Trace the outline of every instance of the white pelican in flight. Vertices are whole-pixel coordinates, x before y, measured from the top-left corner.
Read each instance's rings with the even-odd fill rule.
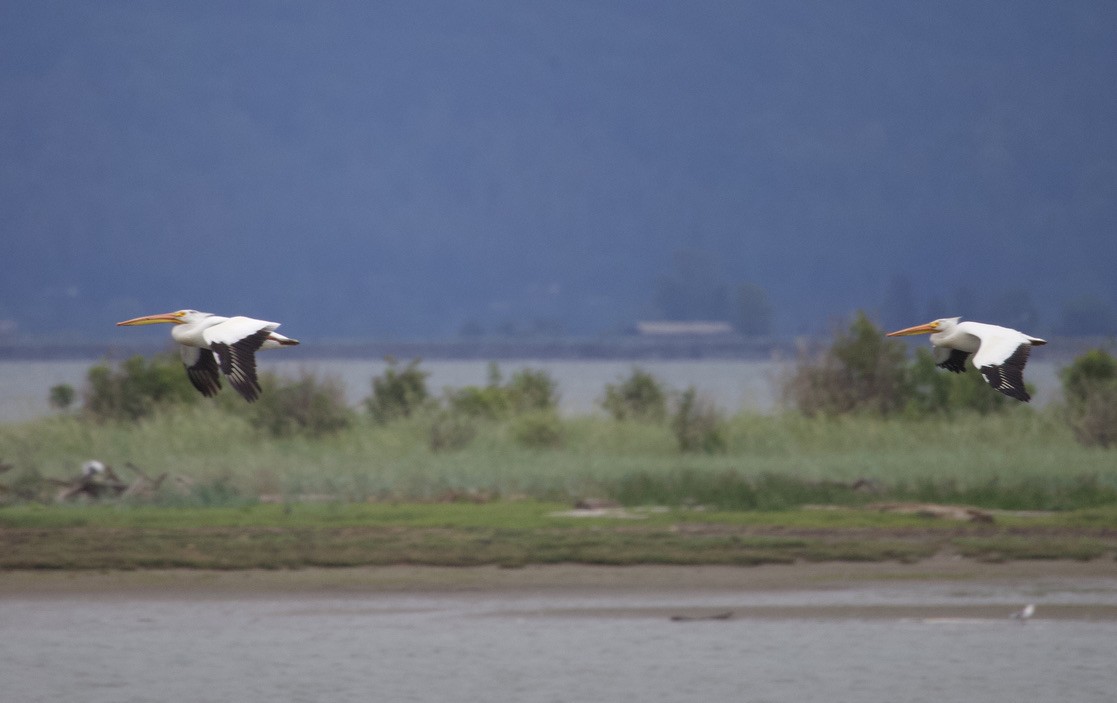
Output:
[[[1027,402],[1030,398],[1023,381],[1023,371],[1032,346],[1046,344],[1045,340],[1033,337],[1013,329],[989,324],[967,321],[956,317],[939,319],[928,323],[888,333],[889,337],[929,333],[936,365],[956,373],[964,373],[966,360],[972,353],[974,365],[993,388],[1009,396]]]
[[[219,371],[227,377],[232,387],[249,402],[256,400],[261,390],[256,373],[255,351],[299,344],[298,340],[288,338],[275,332],[279,324],[240,316],[229,318],[188,309],[170,313],[144,316],[120,322],[116,326],[128,326],[167,323],[175,325],[171,331],[172,338],[180,345],[180,353],[191,383],[206,397],[214,396],[221,387]]]

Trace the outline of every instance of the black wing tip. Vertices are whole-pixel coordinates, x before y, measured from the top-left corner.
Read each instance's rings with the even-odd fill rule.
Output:
[[[254,377],[246,380],[241,379],[235,383],[232,378],[230,381],[237,393],[243,397],[249,403],[255,402],[259,397],[262,391],[261,387]]]
[[[996,390],[1008,396],[1023,402],[1029,402],[1031,397],[1026,389],[1023,379],[1023,371],[1029,355],[1031,345],[1026,343],[1021,345],[1000,365],[981,366],[980,371],[987,382]]]
[[[941,368],[943,368],[954,373],[964,373],[966,368],[966,361],[970,355],[970,353],[956,349],[952,349],[950,354],[947,359],[940,363],[935,365]]]
[[[1007,378],[1002,367],[987,366],[982,368],[981,372],[987,382],[994,389],[1007,396],[1023,402],[1029,402],[1031,397],[1024,385],[1022,379],[1017,380]]]
[[[210,379],[200,379],[191,374],[187,375],[192,384],[203,396],[208,398],[216,396],[221,389],[221,385],[219,381],[211,382]]]
[[[186,367],[187,376],[192,385],[205,397],[210,398],[218,394],[222,387],[217,363],[211,351],[207,349],[202,349],[194,365]]]
[[[258,399],[262,389],[257,379],[255,353],[262,345],[270,333],[266,328],[233,344],[215,344],[214,348],[220,359],[220,368],[236,392],[250,403]]]

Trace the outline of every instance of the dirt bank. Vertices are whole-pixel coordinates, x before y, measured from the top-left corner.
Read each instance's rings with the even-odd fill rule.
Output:
[[[265,596],[354,595],[389,593],[561,594],[713,592],[807,591],[933,583],[1028,585],[1032,590],[1078,590],[1100,585],[1117,589],[1117,560],[1103,559],[1090,561],[1044,560],[984,563],[953,557],[937,557],[910,564],[890,562],[854,563],[808,563],[749,566],[601,566],[565,564],[514,568],[401,566],[220,571],[187,569],[120,571],[0,571],[0,598],[44,598],[80,595],[110,598],[217,598]]]

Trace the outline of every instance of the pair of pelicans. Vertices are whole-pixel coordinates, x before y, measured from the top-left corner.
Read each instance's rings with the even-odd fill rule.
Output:
[[[259,350],[300,344],[297,340],[276,333],[279,323],[238,316],[229,318],[193,310],[181,310],[176,312],[140,317],[116,323],[121,326],[173,323],[172,337],[180,346],[181,356],[191,383],[205,396],[214,396],[221,388],[220,374],[224,374],[233,388],[249,402],[256,400],[261,390],[257,379],[255,353]],[[1024,402],[1030,399],[1023,380],[1023,372],[1031,347],[1046,344],[1044,340],[1005,327],[962,320],[956,317],[942,319],[889,333],[888,337],[929,334],[936,365],[956,373],[964,372],[967,359],[972,355],[974,365],[993,389]]]

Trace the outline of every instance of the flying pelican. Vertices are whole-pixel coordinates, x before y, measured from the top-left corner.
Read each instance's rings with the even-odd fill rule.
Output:
[[[966,360],[972,353],[974,365],[993,388],[1011,397],[1027,402],[1030,398],[1023,381],[1023,371],[1032,346],[1046,344],[1045,340],[1030,336],[1016,330],[995,325],[968,321],[962,322],[959,317],[937,319],[929,323],[887,333],[889,337],[930,333],[930,340],[933,346],[933,357],[936,365],[956,373],[964,373]]]
[[[232,387],[249,402],[256,400],[261,390],[256,373],[255,351],[299,344],[298,340],[288,338],[275,332],[279,324],[240,316],[229,318],[189,309],[176,312],[139,317],[117,323],[117,327],[165,323],[172,323],[171,337],[180,345],[180,352],[190,382],[206,397],[214,396],[221,387],[219,371],[227,377]]]

